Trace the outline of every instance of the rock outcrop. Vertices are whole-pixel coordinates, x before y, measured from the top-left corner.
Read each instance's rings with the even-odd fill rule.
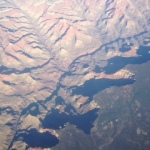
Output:
[[[114,81],[105,87],[101,86],[98,90],[102,90],[110,86],[117,86],[118,81],[127,81],[127,85],[135,81],[134,74],[128,70],[123,68],[128,64],[137,63],[146,55],[150,56],[149,51],[141,52],[140,45],[150,46],[150,15],[150,4],[149,0],[126,0],[102,0],[59,0],[55,1],[37,0],[24,1],[18,0],[2,0],[0,3],[0,126],[1,130],[0,135],[0,150],[20,147],[20,140],[15,138],[19,134],[25,130],[29,131],[33,128],[40,132],[41,131],[49,132],[49,129],[42,129],[42,121],[45,117],[52,109],[56,109],[63,113],[70,114],[66,110],[67,105],[72,106],[74,115],[84,114],[100,107],[96,102],[92,101],[93,91],[92,95],[82,92],[92,81],[100,83],[103,82]],[[60,97],[65,101],[58,105],[55,100]],[[27,146],[22,146],[20,150]],[[119,60],[117,63],[115,59]]]

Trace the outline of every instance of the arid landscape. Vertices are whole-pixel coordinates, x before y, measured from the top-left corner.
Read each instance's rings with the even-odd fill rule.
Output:
[[[0,3],[0,150],[38,150],[42,149],[63,150],[149,150],[150,146],[150,119],[149,115],[150,99],[150,73],[149,69],[150,65],[150,0],[63,0],[1,0]]]

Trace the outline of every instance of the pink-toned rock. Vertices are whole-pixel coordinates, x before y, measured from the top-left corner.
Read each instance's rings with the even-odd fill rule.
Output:
[[[131,72],[122,68],[118,70],[114,73],[108,74],[104,70],[108,65],[109,60],[116,57],[127,58],[136,58],[140,57],[137,52],[140,46],[149,32],[150,28],[149,23],[150,18],[147,12],[149,12],[148,1],[118,0],[111,1],[107,0],[84,0],[86,1],[65,0],[53,2],[49,2],[44,0],[39,1],[31,0],[26,2],[18,0],[14,0],[10,1],[3,1],[0,5],[0,90],[0,101],[1,109],[4,110],[10,107],[16,114],[12,119],[10,113],[5,120],[6,114],[1,113],[0,117],[4,120],[5,123],[0,122],[0,125],[4,126],[3,132],[0,136],[0,150],[8,148],[14,137],[16,132],[19,130],[18,123],[24,123],[20,119],[25,119],[25,115],[21,116],[21,113],[30,106],[35,103],[41,107],[42,100],[45,104],[47,111],[39,110],[39,118],[45,116],[51,108],[55,108],[62,112],[66,111],[64,105],[56,106],[55,103],[55,99],[59,96],[64,99],[66,104],[71,104],[80,115],[99,107],[95,101],[90,102],[89,97],[72,93],[74,88],[82,87],[88,81],[93,79],[95,80],[108,79],[112,80],[125,79],[130,79],[133,75]],[[130,50],[123,52],[120,49],[124,43],[126,41]],[[128,43],[128,39],[131,38],[132,47]],[[101,71],[94,71],[97,65]],[[8,124],[13,122],[13,127],[4,125]]]

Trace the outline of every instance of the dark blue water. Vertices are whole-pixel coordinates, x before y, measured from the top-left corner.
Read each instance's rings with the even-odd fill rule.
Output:
[[[43,121],[42,122],[43,128],[48,128],[58,130],[60,129],[60,127],[64,128],[66,123],[69,123],[77,126],[75,127],[83,131],[84,133],[89,134],[91,129],[94,126],[93,123],[96,119],[98,116],[97,111],[98,113],[98,109],[96,109],[84,114],[77,114],[71,113],[68,115],[65,113],[60,113],[59,110],[53,109],[52,109],[51,113],[47,115]],[[48,132],[43,133],[39,133],[36,129],[32,129],[28,131],[26,130],[22,130],[18,132],[20,133],[15,136],[14,141],[21,139],[23,141],[28,144],[27,150],[29,147],[36,148],[38,147],[43,148],[49,148],[54,146],[58,144],[60,140],[53,135]],[[69,107],[65,110],[69,112],[68,113],[73,109],[72,106],[67,106]]]
[[[122,52],[126,52],[130,50],[132,48],[130,47],[134,45],[131,43],[130,44],[125,43],[121,45],[123,46],[118,50]]]
[[[123,68],[127,65],[130,64],[140,64],[145,63],[150,60],[150,55],[149,50],[150,52],[150,47],[146,46],[140,46],[139,51],[138,49],[137,54],[140,56],[136,57],[129,57],[131,58],[117,56],[113,58],[108,61],[108,65],[102,69],[108,74],[110,74],[114,73]]]
[[[83,96],[94,97],[92,96],[99,92],[103,90],[112,86],[118,86],[118,87],[130,84],[133,84],[135,82],[134,77],[133,75],[133,78],[129,79],[119,79],[115,80],[107,79],[101,79],[97,80],[93,79],[86,81],[83,86],[74,88],[73,90],[73,94],[78,94],[78,95],[82,94]]]
[[[66,105],[66,110],[67,114],[65,113],[59,112],[59,110],[53,109],[51,111],[42,121],[41,119],[42,125],[44,128],[48,128],[58,130],[61,128],[64,128],[66,123],[69,123],[76,126],[76,128],[80,129],[81,130],[86,134],[90,134],[90,132],[94,125],[93,124],[96,119],[97,119],[99,110],[97,109],[90,111],[84,114],[78,114],[74,108],[72,106],[65,103],[65,100],[60,97],[56,97],[56,105]],[[134,77],[130,79],[122,79],[116,80],[104,79],[98,80],[92,79],[88,81],[86,81],[82,87],[76,85],[72,91],[72,95],[78,94],[80,95],[87,96],[92,100],[93,95],[100,91],[110,87],[113,86],[123,86],[129,84],[131,84],[135,82]],[[58,139],[53,135],[47,132],[43,133],[39,133],[37,130],[33,129],[30,130],[25,132],[26,131],[20,131],[20,133],[14,138],[16,139],[23,138],[23,141],[27,143],[30,147],[36,147],[47,148],[52,147],[59,143],[59,139]],[[150,60],[150,55],[148,52],[150,49],[150,47],[145,47],[141,46],[139,50],[137,52],[140,56],[136,58],[134,57],[129,58],[117,57],[110,59],[108,64],[109,65],[102,69],[105,71],[105,72],[109,74],[114,73],[129,64],[139,64],[144,63]],[[29,114],[35,116],[40,113],[38,108],[38,104],[34,103],[22,112],[22,116],[24,114],[28,115]],[[7,68],[5,68],[1,67],[0,70],[8,74],[12,72],[10,71],[6,72]],[[94,71],[98,73],[101,72],[101,67],[100,69],[97,65],[94,70]],[[122,50],[123,51],[128,51],[128,47],[125,46]],[[88,67],[88,64],[83,67]]]
[[[47,148],[52,147],[58,144],[59,143],[59,139],[58,139],[53,135],[48,132],[40,133],[35,129],[31,129],[31,130],[25,132],[27,133],[21,133],[15,138],[17,139],[22,138],[25,143],[27,143],[28,147],[32,147],[35,148],[33,147]]]
[[[81,114],[75,114],[77,115],[71,114],[67,115],[66,113],[60,113],[58,110],[52,109],[51,113],[44,118],[46,119],[44,119],[42,124],[44,128],[49,128],[57,130],[61,127],[62,128],[64,128],[65,124],[69,122],[70,124],[75,125],[77,126],[75,127],[83,131],[84,133],[89,134],[90,134],[90,131],[93,126],[94,126],[93,123],[96,119],[98,116],[97,111],[98,113],[98,109],[93,110],[88,112],[89,113]]]

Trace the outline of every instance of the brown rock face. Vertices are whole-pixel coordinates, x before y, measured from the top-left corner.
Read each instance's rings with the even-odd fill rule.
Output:
[[[20,139],[18,135],[24,134],[30,130],[35,129],[40,133],[41,129],[45,133],[52,133],[47,129],[43,129],[43,121],[45,117],[54,110],[67,116],[81,116],[101,107],[101,106],[92,100],[93,95],[102,90],[111,86],[120,86],[133,83],[135,81],[133,73],[124,68],[127,64],[136,64],[144,58],[145,54],[148,56],[146,61],[149,60],[150,51],[141,52],[140,46],[150,47],[150,1],[148,0],[67,0],[47,1],[49,0],[29,0],[25,1],[17,0],[1,0],[0,5],[0,130],[0,150],[9,149],[25,149],[29,147],[37,149],[49,147],[31,145],[23,139]],[[54,131],[53,135],[59,138],[59,135]],[[100,84],[95,87],[93,83]],[[63,101],[58,104],[59,99]],[[68,111],[68,106],[72,108]],[[102,85],[107,82],[106,86]]]

